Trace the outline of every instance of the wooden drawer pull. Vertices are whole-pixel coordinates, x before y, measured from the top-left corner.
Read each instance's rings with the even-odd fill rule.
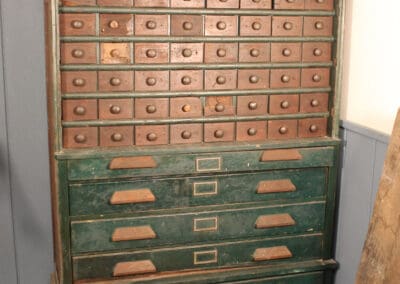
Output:
[[[296,186],[292,183],[290,179],[281,179],[283,180],[278,180],[262,181],[258,184],[257,191],[258,194],[281,193],[279,192],[291,192],[296,190]]]
[[[253,260],[256,261],[262,261],[280,259],[290,258],[293,256],[290,250],[285,246],[278,246],[276,247],[264,248],[260,248],[256,249],[253,255]]]
[[[149,168],[153,168],[157,167],[157,163],[156,162],[152,156],[141,156],[139,157],[122,157],[114,158],[111,162],[109,166],[109,169],[113,170],[122,169],[136,169]]]
[[[257,218],[256,223],[256,228],[259,229],[273,228],[277,227],[292,226],[296,224],[296,223],[292,217],[288,214],[275,214],[273,215],[264,215]]]
[[[130,227],[116,228],[113,233],[112,237],[112,241],[115,242],[125,241],[140,240],[152,239],[156,238],[156,234],[150,226],[138,226],[136,227]]]
[[[281,161],[300,160],[302,159],[302,156],[298,150],[294,149],[281,149],[277,150],[268,150],[264,151],[261,157],[260,161],[263,162]]]
[[[156,272],[156,269],[152,261],[148,260],[143,260],[143,261],[121,262],[116,264],[113,270],[113,276],[117,277],[118,276],[124,276],[141,274],[152,273]]]
[[[137,190],[133,190],[115,191],[110,200],[110,204],[114,205],[129,204],[155,202],[156,199],[154,195],[150,189],[135,189]]]

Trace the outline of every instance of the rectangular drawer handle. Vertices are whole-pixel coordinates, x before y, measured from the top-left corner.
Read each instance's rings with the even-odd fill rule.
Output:
[[[260,161],[263,162],[281,161],[300,160],[302,159],[302,156],[298,150],[294,149],[279,149],[277,150],[267,150],[263,152]]]
[[[260,248],[256,249],[253,255],[253,260],[256,261],[262,261],[280,259],[290,258],[293,257],[293,256],[290,250],[285,246],[275,246],[277,247],[264,248]]]
[[[281,179],[283,180],[278,180],[262,181],[258,184],[257,191],[258,194],[267,194],[274,193],[287,192],[291,192],[296,190],[296,186],[292,183],[290,179]]]
[[[124,169],[137,169],[150,168],[154,168],[158,167],[156,162],[152,156],[140,156],[138,157],[122,157],[114,158],[111,162],[109,166],[109,169],[113,170]]]
[[[110,204],[114,205],[129,204],[155,202],[156,199],[154,195],[150,189],[137,189],[135,190],[130,190],[118,191],[114,192],[114,193],[110,199]]]
[[[112,241],[115,242],[125,241],[140,240],[152,239],[156,238],[156,234],[151,227],[152,226],[139,226],[135,227],[128,227],[116,228],[113,233],[112,237]]]
[[[292,226],[296,224],[295,220],[288,214],[276,214],[272,215],[267,215],[259,216],[256,221],[256,228],[259,229],[273,228],[277,227]]]
[[[115,277],[122,276],[135,275],[140,274],[153,273],[157,271],[156,268],[152,262],[153,261],[147,260],[143,260],[143,261],[121,262],[116,264],[113,270],[113,276]]]

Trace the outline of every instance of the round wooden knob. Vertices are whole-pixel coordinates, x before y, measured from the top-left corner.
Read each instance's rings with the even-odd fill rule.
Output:
[[[186,113],[191,111],[191,105],[187,104],[186,104],[182,107],[182,111]]]
[[[311,100],[310,104],[312,107],[316,107],[319,106],[320,103],[319,102],[317,99],[312,99],[314,100]]]
[[[183,76],[181,80],[181,83],[184,85],[190,85],[192,81],[192,79],[188,76]]]
[[[110,53],[111,57],[115,58],[120,56],[120,51],[118,49],[114,49],[110,51]]]
[[[260,78],[256,75],[253,75],[249,77],[249,82],[253,84],[254,84],[258,83]]]
[[[317,57],[322,55],[322,50],[318,48],[316,48],[316,50],[315,48],[313,52],[314,56],[318,56]]]
[[[323,22],[317,21],[315,24],[315,28],[318,30],[322,30],[324,27],[324,26]]]
[[[110,108],[110,113],[115,114],[119,114],[121,111],[121,107],[116,105],[112,105]]]
[[[189,131],[184,131],[181,133],[181,137],[184,139],[190,139],[192,137],[192,133]]]
[[[257,57],[261,54],[260,53],[259,49],[254,49],[254,48],[250,50],[250,55],[253,57]]]
[[[115,142],[119,142],[123,140],[123,135],[119,133],[114,133],[113,135],[112,133],[111,140]]]
[[[218,112],[223,112],[225,110],[225,106],[221,103],[217,103],[215,106],[215,111]]]
[[[83,106],[76,106],[74,109],[74,114],[79,115],[85,115],[86,113],[86,108]]]
[[[77,29],[82,29],[84,26],[84,22],[79,20],[75,20],[71,22],[71,24],[72,28]]]
[[[223,138],[224,136],[224,131],[222,130],[216,130],[214,133],[214,137],[217,138]]]
[[[281,77],[281,81],[284,83],[288,83],[290,80],[290,76],[288,75],[284,75]]]
[[[146,79],[146,84],[149,86],[154,86],[157,82],[156,78],[152,77],[150,77]]]
[[[217,22],[216,26],[218,30],[225,30],[227,26],[225,22],[221,21]]]
[[[226,55],[226,50],[221,48],[217,50],[217,56],[220,57],[225,57]]]
[[[283,127],[280,127],[278,131],[279,131],[279,133],[283,135],[283,134],[287,134],[288,132],[288,128],[285,126],[281,126]]]
[[[289,57],[292,53],[292,52],[289,48],[285,48],[282,50],[282,54],[286,57]]]
[[[281,104],[280,103],[282,109],[286,109],[289,108],[290,104],[289,102],[285,100],[286,101],[282,101]]]
[[[110,84],[113,86],[120,86],[121,84],[122,83],[120,78],[114,77],[110,79]]]
[[[81,78],[76,78],[74,79],[73,80],[73,85],[77,87],[81,87],[85,86],[86,82],[85,79]]]
[[[155,105],[147,105],[146,108],[146,112],[150,114],[153,113],[154,113],[158,110],[157,109]]]
[[[146,23],[146,27],[151,30],[152,30],[156,29],[157,25],[158,24],[154,21],[147,21]]]
[[[78,134],[74,137],[74,141],[77,143],[83,143],[87,141],[87,137],[83,134]]]
[[[249,136],[253,136],[257,134],[257,129],[253,128],[249,128],[247,132]]]
[[[216,79],[217,84],[222,85],[226,83],[226,78],[223,76],[218,76]]]
[[[319,74],[314,74],[312,78],[313,81],[316,82],[320,82],[322,78]]]
[[[314,133],[318,131],[318,126],[314,124],[309,127],[310,132]]]
[[[149,58],[155,58],[157,55],[157,51],[154,49],[148,49],[146,52],[146,56]]]
[[[255,22],[253,23],[252,24],[252,29],[255,30],[260,30],[262,26],[260,22]]]
[[[183,25],[183,29],[187,31],[190,30],[194,29],[193,28],[193,24],[190,22],[184,22]]]
[[[186,49],[186,48],[182,50],[182,54],[184,57],[188,57],[192,56],[192,50],[190,49]]]
[[[118,21],[114,20],[113,20],[109,22],[109,26],[111,29],[115,29],[119,28],[119,24]]]
[[[82,49],[74,49],[72,52],[72,56],[75,58],[83,58],[85,53],[84,52]]]
[[[292,30],[293,28],[293,24],[290,22],[286,22],[283,24],[283,28],[286,30]]]
[[[249,102],[248,107],[250,110],[253,110],[257,109],[258,106],[257,103],[252,101],[253,102]]]
[[[156,141],[158,137],[157,136],[155,133],[149,133],[150,134],[147,134],[146,138],[148,139],[146,140],[153,142],[151,141]]]

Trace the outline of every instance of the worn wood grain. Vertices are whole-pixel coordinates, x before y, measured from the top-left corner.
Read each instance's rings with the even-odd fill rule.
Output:
[[[281,161],[300,160],[302,159],[302,156],[298,149],[283,149],[281,150],[267,150],[263,152],[260,161],[265,162]]]
[[[296,186],[294,185],[290,179],[283,179],[281,180],[261,181],[258,185],[257,189],[257,193],[260,194],[268,194],[280,192],[291,192],[296,190]]]
[[[149,260],[145,260],[143,261],[139,261],[125,262],[117,263],[115,267],[114,266],[113,275],[116,276],[123,276],[141,274],[156,272],[156,268],[153,263]]]
[[[254,262],[255,261],[262,261],[280,259],[286,258],[290,258],[293,256],[291,252],[288,248],[287,246],[276,246],[278,247],[262,248],[256,249],[256,250],[253,255]]]

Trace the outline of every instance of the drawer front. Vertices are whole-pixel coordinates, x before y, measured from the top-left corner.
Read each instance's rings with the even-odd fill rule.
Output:
[[[145,261],[152,264],[148,272],[154,272],[173,271],[187,269],[200,269],[218,267],[229,267],[256,264],[254,263],[273,264],[277,264],[283,261],[285,262],[320,258],[322,254],[322,237],[319,233],[307,236],[266,239],[234,242],[204,246],[183,247],[172,249],[165,249],[146,251],[141,251],[123,254],[93,255],[89,256],[73,257],[73,262],[74,280],[94,278],[112,278],[115,274],[119,275],[118,264],[130,262]],[[258,249],[266,249],[281,248],[285,247],[291,254],[277,254],[269,259],[257,261],[253,258]],[[131,271],[126,271],[126,275],[133,275],[138,274],[134,266]]]
[[[237,171],[262,170],[330,166],[333,164],[334,156],[334,151],[333,147],[318,147],[314,148],[307,148],[258,151],[228,152],[197,154],[157,155],[153,156],[119,157],[112,159],[94,159],[68,160],[68,176],[69,180],[84,180],[103,179],[121,177],[133,177],[148,176],[155,177],[161,175],[175,175],[212,172],[221,172],[221,173]]]
[[[290,199],[294,200],[298,199],[311,200],[324,196],[326,184],[326,168],[314,168],[310,169],[275,171],[257,173],[235,174],[219,176],[208,176],[173,179],[150,179],[134,181],[98,183],[94,184],[75,184],[69,186],[70,213],[72,216],[114,213],[124,213],[158,209],[191,207],[198,206],[262,201],[271,202]],[[192,126],[191,131],[196,127]]]

